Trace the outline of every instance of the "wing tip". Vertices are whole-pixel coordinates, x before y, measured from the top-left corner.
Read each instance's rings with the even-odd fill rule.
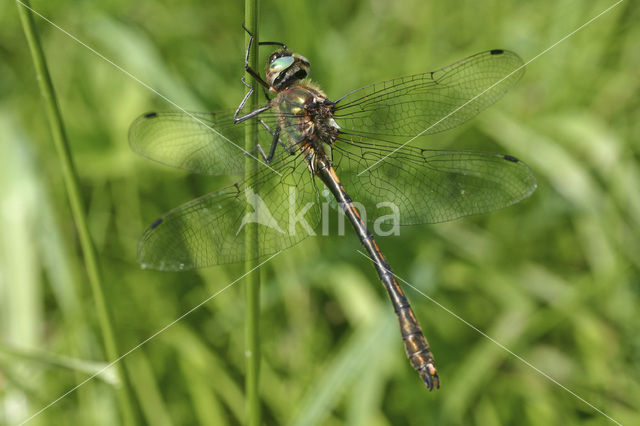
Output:
[[[527,170],[529,174],[528,179],[528,186],[529,190],[525,193],[521,199],[515,202],[518,202],[530,196],[537,188],[537,180],[534,174],[528,166],[528,165],[516,157],[508,154],[503,154],[502,157],[503,159],[508,161],[519,165]]]
[[[162,218],[158,218],[150,225],[149,229],[153,229],[160,225],[165,220]]]

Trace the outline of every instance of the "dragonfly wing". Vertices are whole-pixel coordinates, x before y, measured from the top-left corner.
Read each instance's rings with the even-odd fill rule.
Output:
[[[243,143],[247,122],[233,124],[233,112],[209,113],[181,112],[173,111],[171,112],[154,112],[143,115],[134,121],[129,130],[129,142],[133,150],[143,156],[163,164],[196,173],[211,175],[221,175],[242,174],[244,167],[245,152]],[[270,146],[273,137],[265,126],[258,124],[257,129],[260,145]],[[275,118],[273,114],[265,113],[259,117],[270,124],[270,129],[274,129]]]
[[[191,201],[167,213],[151,225],[142,236],[138,246],[138,260],[143,267],[160,270],[182,270],[199,268],[220,264],[238,262],[245,259],[245,228],[252,223],[258,223],[259,256],[265,256],[294,245],[312,233],[320,220],[320,212],[316,190],[310,174],[298,157],[283,152],[270,165],[280,173],[264,167],[249,179],[226,188]],[[253,211],[247,214],[247,204],[251,205]]]
[[[404,77],[373,84],[353,91],[337,101],[335,107],[335,118],[345,136],[357,135],[375,139],[399,142],[406,142],[409,138],[441,132],[462,124],[470,119],[502,97],[524,74],[524,64],[521,58],[513,52],[504,50],[491,50],[474,55],[436,71]]]
[[[532,194],[536,187],[535,176],[526,164],[514,157],[498,154],[464,151],[441,151],[404,147],[388,157],[397,146],[390,145],[373,147],[369,144],[359,146],[355,144],[337,143],[334,147],[334,159],[337,172],[354,201],[362,203],[370,220],[375,216],[390,214],[390,209],[398,208],[400,224],[405,225],[443,222],[469,215],[485,213],[512,205]]]

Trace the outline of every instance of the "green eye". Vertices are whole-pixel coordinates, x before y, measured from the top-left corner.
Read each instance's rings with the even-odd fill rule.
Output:
[[[282,70],[287,68],[293,64],[294,60],[295,59],[291,56],[286,56],[277,59],[270,63],[269,72],[272,73],[276,73],[282,71]]]

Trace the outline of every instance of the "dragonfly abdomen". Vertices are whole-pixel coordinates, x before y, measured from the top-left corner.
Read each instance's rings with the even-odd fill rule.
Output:
[[[417,319],[407,299],[392,272],[390,267],[375,240],[339,179],[329,160],[321,150],[315,153],[313,167],[318,175],[330,190],[349,219],[373,262],[380,279],[386,290],[391,300],[398,319],[406,354],[412,366],[419,374],[426,386],[431,390],[439,387],[439,380],[432,355],[427,341],[423,334]]]

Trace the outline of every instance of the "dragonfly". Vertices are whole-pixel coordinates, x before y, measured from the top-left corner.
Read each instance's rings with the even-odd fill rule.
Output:
[[[257,44],[278,46],[268,59],[264,78],[248,65],[249,52],[254,39],[251,35],[245,57],[244,70],[264,88],[267,103],[243,115],[242,111],[253,90],[243,76],[242,81],[250,89],[236,110],[215,113],[149,112],[136,119],[128,132],[132,150],[159,163],[206,175],[244,175],[246,155],[259,154],[260,167],[250,176],[173,209],[154,222],[143,234],[138,245],[138,260],[142,267],[160,270],[186,270],[246,260],[245,224],[256,222],[258,245],[255,257],[265,257],[294,245],[315,232],[322,219],[320,186],[328,189],[355,231],[370,258],[395,310],[407,358],[429,390],[441,386],[433,354],[408,300],[393,273],[359,208],[373,211],[381,200],[397,206],[400,226],[442,222],[507,207],[531,195],[537,186],[535,176],[526,164],[512,155],[471,151],[434,150],[416,146],[422,137],[454,128],[466,122],[501,98],[523,76],[524,61],[514,52],[498,49],[481,52],[439,69],[371,84],[347,93],[333,102],[309,77],[310,63],[306,58],[289,50],[282,42],[261,42]],[[247,131],[259,142],[250,153],[240,147]],[[291,210],[298,213],[304,220],[292,220]],[[247,202],[256,210],[248,214]]]

